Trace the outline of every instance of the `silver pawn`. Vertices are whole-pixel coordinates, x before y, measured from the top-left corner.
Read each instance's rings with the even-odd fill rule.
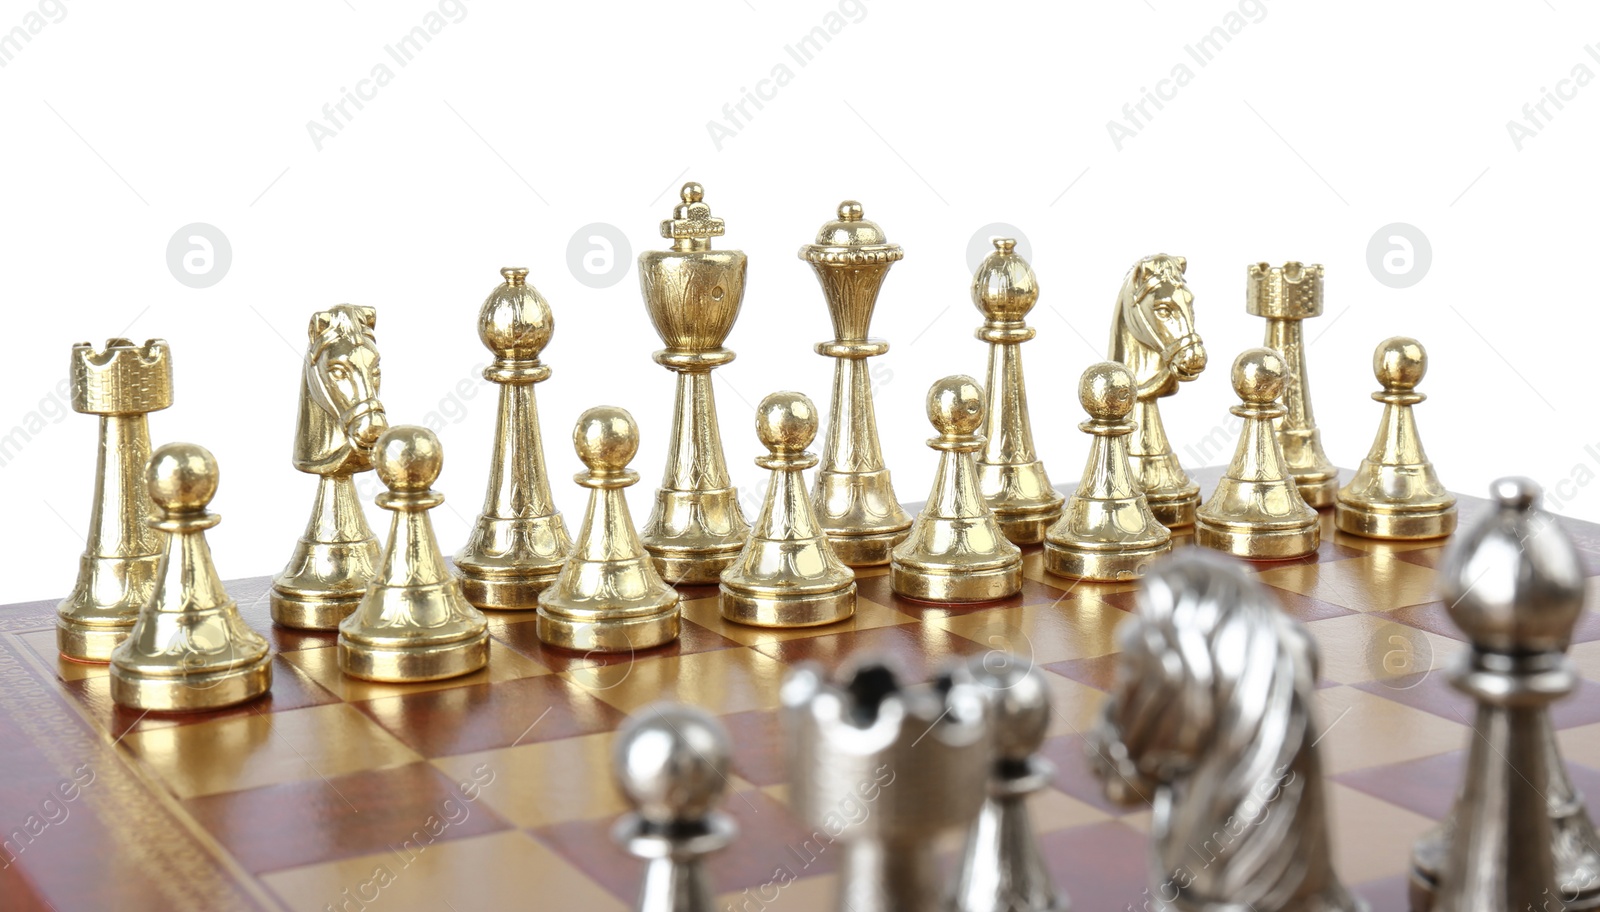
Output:
[[[1051,719],[1050,695],[1041,672],[1014,656],[992,653],[973,658],[968,671],[988,695],[995,757],[991,766],[988,793],[977,820],[969,832],[952,902],[952,912],[1065,912],[1070,908],[1067,897],[1053,886],[1034,834],[1026,798],[1047,786],[1056,773],[1053,764],[1039,754]]]
[[[1491,486],[1495,509],[1455,543],[1439,567],[1440,590],[1453,620],[1472,644],[1453,670],[1453,684],[1478,702],[1463,784],[1451,813],[1442,824],[1419,839],[1413,850],[1412,907],[1448,912],[1472,910],[1593,909],[1600,905],[1600,841],[1560,759],[1547,707],[1577,686],[1577,676],[1565,652],[1583,607],[1585,578],[1575,548],[1550,515],[1539,508],[1540,487],[1526,478],[1502,478]]]
[[[635,810],[621,817],[613,831],[613,838],[632,854],[648,861],[635,911],[640,912],[712,912],[716,897],[702,863],[703,857],[726,846],[737,832],[733,820],[716,808],[726,788],[730,754],[729,736],[717,719],[695,707],[663,701],[646,707],[628,719],[620,732],[613,756],[613,779]]]
[[[970,825],[980,810],[992,754],[986,697],[963,668],[955,668],[927,684],[902,688],[893,670],[871,658],[828,681],[814,665],[802,665],[789,674],[781,690],[791,775],[791,808],[811,833],[805,840],[807,853],[819,853],[838,842],[843,844],[836,909],[852,912],[926,912],[942,908],[946,891],[936,853],[936,841],[945,832]]]

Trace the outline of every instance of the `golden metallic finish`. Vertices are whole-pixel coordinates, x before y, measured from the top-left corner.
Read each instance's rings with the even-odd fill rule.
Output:
[[[146,524],[150,512],[146,473],[150,450],[147,414],[172,405],[172,378],[169,348],[164,340],[149,340],[141,347],[126,339],[113,338],[99,351],[86,342],[73,345],[71,360],[72,405],[75,411],[100,416],[98,458],[89,532],[73,591],[58,605],[57,644],[63,657],[80,661],[107,663],[116,645],[126,638],[153,592],[162,549],[161,535]]]
[[[1044,548],[1044,563],[1048,572],[1067,577],[1106,581],[1127,580],[1142,577],[1149,562],[1171,550],[1172,532],[1154,516],[1132,473],[1128,455],[1128,439],[1135,429],[1128,419],[1136,400],[1136,388],[1131,373],[1118,362],[1101,362],[1090,366],[1080,378],[1079,399],[1090,418],[1078,426],[1091,437],[1090,453],[1079,484],[1058,521],[1048,531]]]
[[[769,455],[756,458],[757,465],[770,471],[770,484],[750,537],[734,564],[722,574],[720,593],[721,614],[729,621],[765,627],[808,627],[842,621],[854,615],[856,598],[855,573],[838,559],[816,517],[805,488],[803,471],[818,464],[817,457],[806,450],[816,436],[819,420],[812,400],[798,392],[778,392],[765,397],[756,411],[756,430]]]
[[[1311,404],[1302,321],[1323,314],[1323,266],[1291,261],[1278,268],[1262,262],[1248,266],[1246,313],[1266,318],[1265,346],[1282,354],[1288,369],[1281,401],[1286,413],[1274,423],[1288,471],[1294,478],[1305,501],[1315,509],[1333,505],[1338,486],[1338,471],[1323,451]]]
[[[114,650],[110,660],[111,693],[115,703],[136,710],[166,712],[213,710],[250,700],[268,692],[272,679],[272,657],[267,641],[243,623],[234,600],[228,596],[214,566],[205,532],[221,520],[206,509],[218,486],[218,465],[209,450],[194,444],[172,443],[155,450],[146,472],[149,495],[161,517],[148,519],[151,529],[167,533],[154,591],[127,639]]]
[[[812,497],[819,519],[841,561],[853,567],[888,564],[892,547],[905,539],[912,522],[899,503],[884,465],[877,428],[867,359],[888,352],[888,342],[867,336],[879,292],[890,267],[904,256],[901,246],[888,242],[877,224],[864,218],[861,203],[849,199],[838,206],[838,218],[821,226],[814,243],[800,247],[798,257],[810,263],[825,294],[836,338],[816,345],[817,353],[836,359],[827,437]]]
[[[483,372],[484,378],[500,386],[495,442],[485,502],[467,541],[454,560],[466,599],[480,609],[537,609],[537,594],[553,581],[572,545],[562,516],[554,505],[547,475],[534,385],[549,378],[551,370],[538,359],[553,334],[553,317],[548,303],[536,289],[526,283],[527,268],[502,268],[505,281],[488,296],[479,312],[478,331],[480,339],[496,358]]]
[[[974,378],[958,375],[935,382],[927,396],[927,414],[939,435],[927,443],[940,454],[939,464],[928,500],[905,540],[891,551],[891,584],[894,592],[909,598],[941,602],[979,602],[1007,597],[1020,591],[1022,581],[1021,550],[1004,537],[979,488],[978,473],[974,455],[985,443],[978,431],[983,422],[984,391]]]
[[[1129,271],[1120,290],[1112,323],[1109,359],[1126,365],[1139,389],[1133,415],[1136,430],[1129,442],[1130,464],[1153,513],[1164,524],[1173,529],[1193,524],[1200,501],[1198,484],[1186,475],[1166,436],[1157,400],[1176,394],[1180,383],[1195,379],[1207,365],[1207,352],[1194,324],[1193,297],[1185,282],[1186,258],[1157,253],[1137,262]]]
[[[348,675],[369,680],[400,683],[436,680],[471,673],[484,667],[488,658],[487,620],[464,596],[459,580],[444,562],[428,511],[444,502],[444,496],[430,488],[442,469],[443,451],[433,432],[417,426],[397,426],[383,433],[371,451],[376,472],[389,490],[377,496],[377,505],[394,513],[389,536],[378,568],[356,610],[339,625],[338,656],[340,668]]]
[[[1427,371],[1427,353],[1421,344],[1414,339],[1396,336],[1382,342],[1374,353],[1373,370],[1383,389],[1371,395],[1385,406],[1373,446],[1353,475],[1349,484],[1339,491],[1335,512],[1335,525],[1343,532],[1380,539],[1423,539],[1447,536],[1454,531],[1457,519],[1456,500],[1440,482],[1422,446],[1412,407],[1427,397],[1415,389]]]
[[[1056,491],[1034,449],[1021,356],[1021,344],[1033,338],[1036,331],[1024,321],[1038,300],[1038,286],[1032,267],[1015,252],[1014,238],[993,238],[995,251],[987,256],[975,272],[971,288],[972,300],[986,320],[974,335],[989,344],[987,387],[989,396],[982,433],[986,443],[977,458],[981,491],[1006,537],[1016,544],[1038,543],[1060,515],[1064,496]]]
[[[371,469],[371,448],[388,425],[379,396],[381,377],[375,335],[376,309],[342,304],[313,314],[308,325],[308,344],[302,372],[293,460],[296,470],[318,476],[318,488],[310,519],[284,570],[274,580],[270,600],[274,623],[304,629],[333,630],[359,605],[379,558],[379,547],[357,495],[352,476]]]
[[[686,183],[672,218],[661,222],[661,236],[673,239],[669,251],[643,251],[638,259],[641,291],[655,329],[667,348],[653,354],[656,362],[677,373],[676,401],[665,476],[640,537],[664,578],[676,583],[716,583],[740,551],[749,532],[726,468],[710,372],[736,356],[722,346],[738,315],[742,300],[747,262],[742,250],[712,251],[710,238],[724,235],[724,220],[712,216],[699,183]]]
[[[1314,552],[1321,542],[1318,513],[1305,502],[1288,471],[1272,422],[1286,411],[1278,402],[1290,368],[1279,352],[1266,348],[1253,348],[1241,353],[1232,366],[1231,381],[1243,404],[1231,408],[1231,412],[1244,420],[1235,455],[1212,495],[1198,511],[1195,542],[1246,559],[1270,560],[1294,558]]]
[[[638,449],[638,431],[632,415],[619,407],[599,406],[582,413],[573,432],[574,449],[589,471],[574,476],[578,484],[590,489],[590,500],[577,541],[554,583],[540,593],[536,632],[543,642],[566,649],[597,652],[629,652],[659,646],[678,638],[680,621],[679,592],[665,582],[636,534],[623,489],[639,481],[638,473],[626,468]]]

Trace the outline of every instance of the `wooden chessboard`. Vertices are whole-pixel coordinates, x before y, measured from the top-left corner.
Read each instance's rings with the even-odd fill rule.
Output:
[[[613,732],[629,712],[662,697],[694,703],[720,716],[734,738],[733,774],[727,805],[743,835],[709,865],[724,908],[744,911],[828,909],[838,853],[818,855],[808,866],[795,850],[810,836],[789,815],[774,711],[785,668],[806,659],[832,663],[864,649],[891,654],[917,676],[950,659],[1000,649],[1019,653],[1045,670],[1056,700],[1047,752],[1060,769],[1057,781],[1031,806],[1049,864],[1079,912],[1145,908],[1147,808],[1110,805],[1084,763],[1082,741],[1113,673],[1116,628],[1133,609],[1134,585],[1077,584],[1049,576],[1032,548],[1019,597],[963,609],[909,602],[892,595],[884,569],[861,574],[857,617],[845,625],[775,633],[723,623],[712,587],[686,588],[682,640],[662,650],[611,658],[556,653],[537,641],[531,614],[495,613],[490,667],[466,678],[415,686],[374,685],[340,676],[332,637],[271,628],[264,577],[229,586],[250,625],[268,634],[278,654],[271,697],[229,711],[185,717],[141,715],[113,705],[105,668],[62,662],[54,651],[53,602],[32,602],[0,610],[0,908],[8,910],[364,910],[627,909],[637,891],[642,865],[614,846],[608,833],[623,806],[608,777]],[[1444,667],[1463,646],[1433,588],[1443,543],[1390,544],[1337,534],[1325,514],[1322,547],[1312,559],[1254,565],[1260,578],[1317,637],[1323,661],[1319,713],[1340,874],[1378,912],[1406,909],[1404,876],[1412,840],[1445,811],[1460,778],[1470,731],[1467,700],[1449,687]],[[1578,789],[1600,797],[1600,617],[1591,608],[1578,626],[1572,653],[1585,678],[1580,691],[1554,708],[1560,741]],[[1593,578],[1600,574],[1600,525],[1565,520]],[[1461,498],[1464,525],[1486,508],[1483,499]],[[1207,491],[1214,471],[1198,473]]]

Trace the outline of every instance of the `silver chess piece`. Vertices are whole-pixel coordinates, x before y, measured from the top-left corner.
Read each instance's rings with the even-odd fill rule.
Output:
[[[1412,876],[1412,909],[1445,912],[1540,909],[1589,910],[1600,908],[1600,843],[1582,800],[1568,779],[1548,713],[1548,705],[1573,690],[1578,680],[1566,653],[1575,623],[1583,609],[1585,577],[1574,546],[1551,515],[1539,508],[1540,487],[1526,478],[1502,478],[1492,485],[1494,510],[1453,544],[1439,568],[1440,595],[1472,645],[1453,671],[1453,684],[1478,702],[1463,784],[1448,818],[1415,843]]]
[[[943,832],[971,825],[982,805],[992,754],[985,695],[964,669],[956,668],[923,685],[902,687],[892,669],[869,659],[829,680],[813,665],[801,665],[790,674],[781,688],[791,768],[791,808],[810,832],[803,852],[819,853],[838,841],[843,844],[836,909],[854,912],[926,912],[944,907],[946,891],[936,854],[936,841]]]
[[[1367,907],[1345,889],[1331,866],[1328,814],[1312,709],[1318,665],[1316,643],[1238,563],[1200,549],[1182,549],[1154,564],[1140,591],[1136,616],[1119,631],[1120,653],[1115,684],[1090,739],[1091,760],[1113,800],[1153,800],[1151,882],[1145,902],[1181,912],[1357,912]]]
[[[990,770],[987,799],[968,835],[951,905],[952,912],[1066,912],[1069,908],[1068,898],[1054,887],[1035,836],[1027,804],[1028,797],[1046,787],[1055,775],[1054,766],[1039,753],[1052,717],[1050,695],[1041,672],[1016,657],[995,651],[974,658],[967,668],[989,697],[992,736],[995,754]]]
[[[613,775],[618,787],[634,809],[618,820],[612,835],[629,853],[648,861],[635,911],[640,912],[713,912],[716,896],[702,862],[703,857],[726,846],[737,832],[732,818],[716,808],[727,786],[731,748],[727,732],[715,718],[698,708],[669,702],[649,705],[630,718],[620,730],[613,757]]]

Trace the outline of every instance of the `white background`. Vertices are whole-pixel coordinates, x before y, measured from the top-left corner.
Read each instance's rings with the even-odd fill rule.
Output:
[[[28,432],[5,456],[4,601],[61,596],[70,588],[90,509],[97,423],[54,400],[73,343],[120,334],[171,341],[177,404],[150,419],[154,441],[196,440],[216,453],[223,473],[212,543],[225,578],[277,572],[308,515],[315,483],[289,465],[298,371],[309,313],[340,301],[376,306],[390,420],[440,425],[447,456],[435,524],[446,551],[457,549],[483,497],[494,412],[475,315],[505,265],[523,265],[554,307],[553,378],[538,388],[554,493],[575,533],[584,503],[567,434],[581,409],[604,402],[629,407],[643,428],[634,518],[642,522],[663,463],[673,387],[629,269],[614,286],[592,289],[568,271],[568,242],[587,223],[614,224],[637,252],[665,246],[657,231],[684,180],[697,180],[750,265],[744,311],[728,342],[740,358],[715,374],[728,462],[753,514],[759,488],[752,407],[767,391],[797,387],[825,406],[832,364],[810,348],[831,335],[822,295],[796,250],[851,197],[907,251],[886,282],[872,330],[894,346],[877,364],[883,447],[902,500],[923,499],[933,465],[922,396],[937,376],[984,370],[965,250],[979,227],[1002,221],[1026,234],[1043,291],[1025,353],[1036,441],[1056,481],[1075,480],[1086,452],[1074,384],[1085,365],[1103,357],[1112,304],[1128,265],[1156,250],[1184,255],[1212,366],[1162,407],[1177,451],[1189,465],[1225,461],[1233,444],[1193,456],[1229,413],[1228,367],[1238,350],[1261,343],[1262,322],[1242,312],[1246,264],[1297,259],[1327,266],[1327,314],[1308,326],[1314,402],[1329,456],[1348,468],[1367,451],[1378,415],[1369,360],[1375,343],[1393,333],[1420,337],[1432,356],[1419,418],[1429,452],[1450,488],[1478,494],[1497,474],[1524,473],[1546,484],[1561,511],[1600,521],[1600,434],[1592,427],[1596,334],[1593,216],[1600,84],[1564,86],[1571,99],[1517,149],[1506,125],[1581,64],[1600,74],[1584,43],[1600,41],[1600,13],[1573,0],[1437,3],[1168,0],[1017,4],[733,0],[615,5],[343,0],[242,4],[0,3],[0,30],[37,28],[0,70],[4,147],[3,278],[8,315],[0,433]],[[1368,269],[1367,244],[1381,225],[1414,224],[1432,244],[1431,268],[1410,288],[1388,288]],[[204,290],[181,285],[166,264],[173,232],[195,221],[216,226],[232,244],[229,271]],[[1193,76],[1119,151],[1106,126],[1181,63]],[[393,77],[318,149],[306,126],[382,62]],[[793,76],[717,147],[707,126],[782,63]],[[443,27],[403,68],[384,50],[441,9]],[[1185,50],[1233,14],[1238,32],[1203,68]],[[838,32],[802,67],[784,48],[830,23]],[[388,516],[368,509],[380,537]]]

